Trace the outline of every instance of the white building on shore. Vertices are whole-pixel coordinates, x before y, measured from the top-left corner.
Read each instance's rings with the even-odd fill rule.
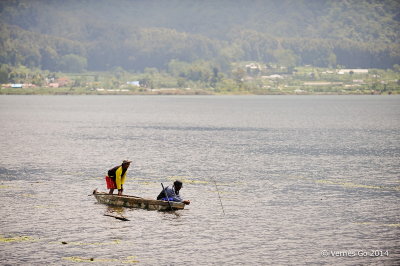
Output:
[[[368,69],[338,69],[337,72],[337,74],[341,75],[346,74],[351,74],[349,73],[358,74],[368,74]]]

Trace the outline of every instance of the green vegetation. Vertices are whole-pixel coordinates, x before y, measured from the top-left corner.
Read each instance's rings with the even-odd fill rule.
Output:
[[[11,83],[3,84],[1,89],[0,94],[400,94],[400,66],[396,64],[393,70],[369,69],[341,69],[319,68],[310,66],[300,67],[285,67],[277,65],[267,65],[257,62],[237,62],[231,66],[232,71],[222,73],[208,61],[197,61],[191,64],[174,60],[165,72],[154,68],[146,68],[143,73],[128,72],[121,68],[117,68],[112,71],[103,72],[67,73],[34,70],[24,67],[14,69],[1,66],[0,72],[7,75]]]
[[[400,2],[396,0],[370,0],[366,1],[348,0],[333,1],[329,0],[215,0],[194,1],[176,0],[116,1],[102,0],[6,0],[0,2],[0,84],[32,84],[23,88],[8,88],[4,85],[1,93],[104,93],[253,93],[261,94],[296,93],[398,93],[398,65],[400,61]],[[369,73],[363,75],[355,73],[342,75],[336,74],[336,69],[355,68],[370,69]],[[130,81],[139,81],[140,85],[126,84]],[[283,76],[279,78],[267,77],[275,74]]]

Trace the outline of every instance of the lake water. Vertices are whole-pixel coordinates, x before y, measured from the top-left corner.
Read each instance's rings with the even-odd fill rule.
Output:
[[[309,265],[382,265],[398,265],[400,258],[400,96],[0,96],[0,143],[0,265],[71,265],[91,263],[98,265]],[[125,194],[155,198],[161,190],[161,182],[169,186],[176,178],[183,181],[182,197],[193,202],[182,211],[164,212],[109,207],[97,203],[91,193],[96,188],[106,192],[104,177],[108,169],[121,163],[123,159],[133,160],[125,186]],[[127,217],[128,221],[118,220],[103,214]]]

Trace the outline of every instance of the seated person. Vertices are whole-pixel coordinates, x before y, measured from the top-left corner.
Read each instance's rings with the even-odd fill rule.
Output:
[[[171,188],[168,186],[167,186],[164,191],[163,189],[160,193],[157,198],[157,200],[165,200],[165,201],[169,200],[170,201],[181,202],[187,205],[191,203],[190,202],[189,200],[184,200],[180,197],[179,192],[183,185],[181,181],[176,180],[173,184],[172,188]],[[168,199],[167,198],[168,195]]]

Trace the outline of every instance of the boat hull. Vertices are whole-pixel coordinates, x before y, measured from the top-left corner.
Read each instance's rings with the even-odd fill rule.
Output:
[[[143,198],[134,196],[124,195],[120,196],[116,195],[111,195],[107,193],[94,191],[93,194],[96,199],[100,203],[112,206],[126,207],[131,208],[138,208],[150,210],[157,210],[161,211],[166,210],[170,210],[170,203],[173,210],[177,210],[184,209],[185,204],[180,202],[172,202],[171,200],[169,204],[167,201],[156,200]]]

